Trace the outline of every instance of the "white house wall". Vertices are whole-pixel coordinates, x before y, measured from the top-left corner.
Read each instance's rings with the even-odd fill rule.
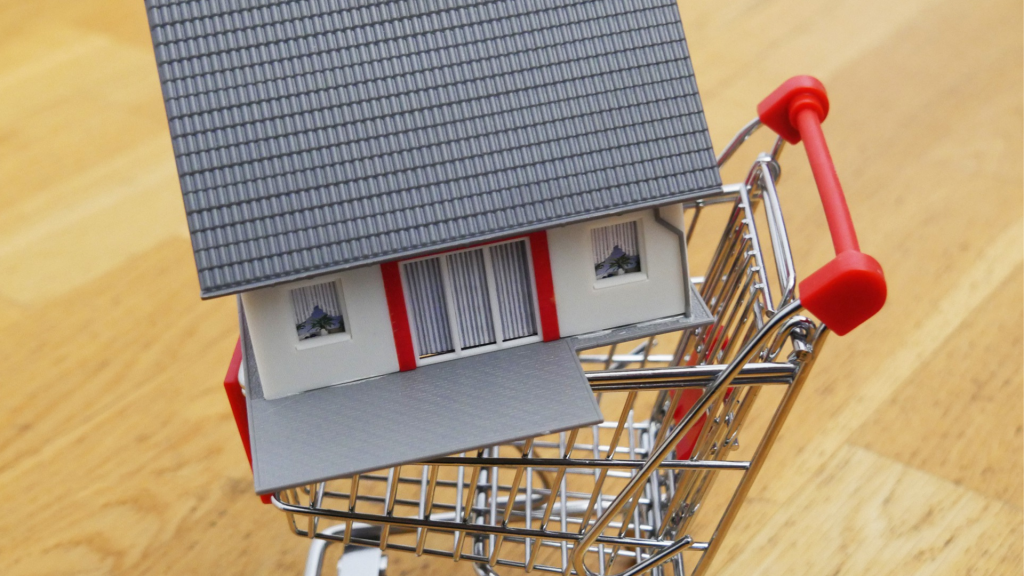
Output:
[[[371,266],[312,279],[243,293],[242,300],[265,398],[273,399],[317,388],[395,372],[399,369],[383,282],[379,266]],[[321,336],[298,342],[290,293],[292,288],[332,281],[337,281],[345,314],[346,334]]]
[[[683,279],[678,239],[673,233],[656,222],[653,209],[549,230],[548,241],[560,332],[562,338],[679,314],[685,312]],[[634,280],[624,276],[600,282],[595,281],[591,234],[593,228],[626,222],[638,219],[641,248],[641,272],[646,278]],[[663,217],[677,226],[681,225],[682,211],[678,205],[661,209]]]

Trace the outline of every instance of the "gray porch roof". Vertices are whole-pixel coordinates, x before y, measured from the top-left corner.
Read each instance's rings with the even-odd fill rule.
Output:
[[[581,350],[710,324],[715,319],[695,289],[691,287],[692,313],[679,315],[550,342],[529,344],[340,385],[313,390],[273,400],[265,399],[243,308],[239,298],[239,309],[255,491],[264,493],[509,442],[597,423],[604,419],[576,355]]]
[[[209,297],[677,201],[721,185],[675,0],[146,0],[158,65],[202,293]]]

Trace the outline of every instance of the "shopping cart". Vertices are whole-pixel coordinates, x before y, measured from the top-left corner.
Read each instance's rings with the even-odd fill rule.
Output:
[[[684,203],[690,264],[706,261],[706,275],[693,280],[717,320],[708,326],[579,354],[605,418],[603,424],[278,492],[271,500],[295,534],[313,539],[305,574],[320,574],[327,544],[340,541],[348,551],[338,564],[347,576],[382,572],[383,552],[392,551],[466,561],[483,576],[504,568],[567,574],[704,574],[719,550],[830,332],[846,333],[878,311],[885,299],[885,283],[877,262],[859,252],[851,220],[819,125],[829,111],[824,89],[814,78],[798,77],[786,82],[758,107],[759,117],[743,128],[717,160],[722,167],[763,124],[780,134],[770,152],[758,155],[744,181]],[[786,142],[803,141],[825,208],[838,257],[799,285],[802,299],[797,299],[797,279],[776,186],[780,178],[779,157]],[[703,223],[724,220],[724,233]],[[819,321],[801,315],[807,308]]]

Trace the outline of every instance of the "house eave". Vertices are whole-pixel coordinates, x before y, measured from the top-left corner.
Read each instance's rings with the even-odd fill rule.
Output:
[[[373,258],[323,267],[276,277],[270,277],[252,282],[230,284],[214,289],[201,288],[201,299],[207,300],[241,293],[353,269],[421,256],[472,245],[518,236],[549,229],[626,213],[666,206],[692,200],[721,191],[721,186],[713,186],[705,189],[689,192],[675,196],[595,211],[582,215],[552,219],[532,226],[526,226],[507,231],[477,236],[467,239],[440,243],[425,247],[388,254]]]

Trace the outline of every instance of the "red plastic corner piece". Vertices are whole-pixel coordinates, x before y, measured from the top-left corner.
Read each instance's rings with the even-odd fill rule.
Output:
[[[803,75],[791,78],[774,91],[758,105],[757,110],[761,122],[780,135],[789,143],[794,144],[801,142],[801,136],[796,126],[795,120],[797,113],[807,108],[815,109],[820,121],[824,121],[829,111],[829,101],[824,85],[812,76]]]
[[[675,452],[677,460],[687,460],[691,458],[697,442],[706,424],[707,418],[707,413],[703,413],[693,427],[677,443]],[[681,396],[673,416],[677,425],[700,399],[702,391],[698,389],[670,390],[670,396],[677,394]],[[702,340],[701,348],[715,350],[727,348],[729,340],[728,336],[724,336],[724,326],[719,326],[718,330],[714,331],[714,338],[711,331],[706,331]],[[696,366],[698,362],[698,353],[694,351],[686,366]],[[727,397],[732,394],[732,388],[728,388],[726,393]],[[718,341],[722,337],[721,348]]]
[[[539,231],[529,235],[531,254],[533,260],[536,292],[538,300],[538,311],[540,316],[542,337],[545,342],[556,340],[561,337],[557,311],[549,249],[546,231]]]
[[[236,425],[247,459],[252,471],[252,460],[246,401],[239,378],[242,360],[241,343],[240,337],[235,347],[224,382],[224,386]],[[264,504],[271,504],[271,494],[264,494],[259,497]]]
[[[802,281],[799,286],[800,299],[803,306],[837,334],[845,335],[877,313],[886,302],[887,290],[884,275],[880,264],[869,255],[856,251],[847,251],[839,254],[824,266]]]
[[[394,262],[389,262],[381,265],[381,271],[396,350],[400,371],[407,371],[414,370],[417,365],[404,293],[398,263]]]

